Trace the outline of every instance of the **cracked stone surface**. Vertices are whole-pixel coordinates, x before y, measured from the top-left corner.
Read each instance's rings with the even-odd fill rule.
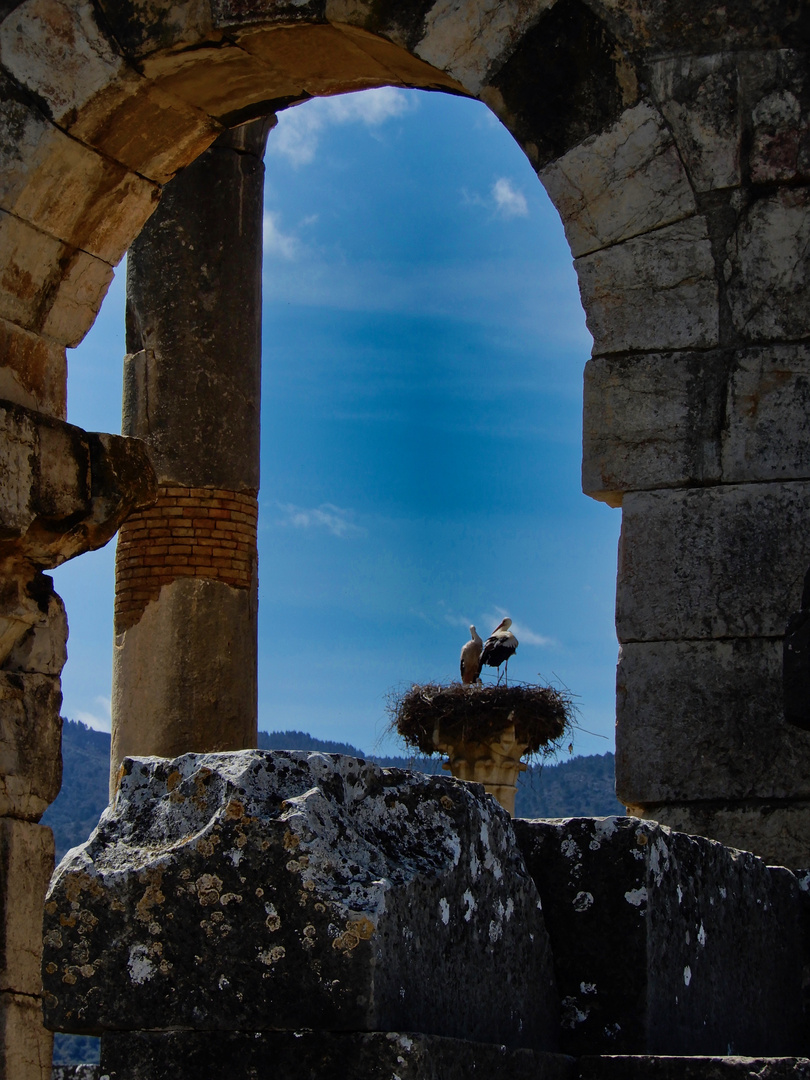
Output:
[[[515,821],[516,834],[539,890],[551,939],[562,1008],[562,1049],[571,1054],[795,1054],[804,1046],[801,1004],[801,900],[798,882],[788,869],[767,866],[750,853],[732,850],[706,839],[677,833],[654,822],[614,817]]]
[[[557,1026],[557,1005],[548,943],[536,890],[517,849],[509,815],[476,785],[380,768],[352,758],[315,753],[246,751],[237,753],[125,760],[116,799],[85,846],[70,852],[55,873],[46,904],[43,969],[46,1021],[53,1029],[80,1032],[153,1029],[157,1020],[166,1029],[268,1031],[310,1027],[334,1030],[412,1030],[508,1045],[554,1049]]]
[[[574,1080],[576,1066],[573,1059],[564,1055],[491,1045],[410,1032],[342,1033],[315,1031],[287,1033],[248,1034],[170,1033],[105,1034],[102,1039],[101,1065],[98,1072],[112,1080],[152,1080],[159,1073],[183,1080],[197,1080],[201,1076],[229,1076],[237,1080],[269,1075],[267,1063],[272,1062],[272,1080],[381,1080],[464,1080],[480,1074],[490,1080]]]

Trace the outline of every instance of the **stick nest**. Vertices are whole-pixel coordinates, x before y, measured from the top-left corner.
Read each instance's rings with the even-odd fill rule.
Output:
[[[433,742],[433,732],[439,724],[443,738],[460,738],[466,741],[482,741],[514,725],[517,739],[528,743],[525,755],[548,754],[556,750],[564,735],[572,729],[575,709],[570,696],[552,687],[519,683],[506,686],[466,686],[458,682],[447,685],[434,684],[414,685],[406,693],[392,693],[388,703],[391,725],[409,745],[428,755],[438,752]]]

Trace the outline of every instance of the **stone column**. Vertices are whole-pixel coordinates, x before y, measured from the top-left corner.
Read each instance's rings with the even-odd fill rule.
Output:
[[[226,133],[167,186],[161,204],[129,251],[127,287],[127,356],[125,360],[123,432],[142,438],[150,448],[159,486],[156,506],[129,519],[121,531],[117,550],[113,684],[111,784],[122,758],[129,754],[173,756],[189,751],[233,750],[255,745],[257,722],[257,573],[256,532],[259,465],[263,152],[272,121],[263,119]]]

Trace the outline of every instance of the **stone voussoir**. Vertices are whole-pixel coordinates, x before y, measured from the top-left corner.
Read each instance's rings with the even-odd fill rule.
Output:
[[[799,1052],[804,1044],[801,1003],[802,955],[796,944],[801,934],[801,899],[798,880],[785,868],[769,867],[751,854],[731,850],[709,840],[674,832],[659,824],[631,818],[575,818],[563,820],[515,821],[516,835],[539,890],[551,942],[562,1005],[562,1050],[574,1054],[786,1054]]]
[[[618,122],[606,132],[590,138],[541,171],[538,176],[561,215],[572,254],[578,257],[694,215],[696,203],[677,151],[660,115],[649,102],[642,102],[624,113]]]
[[[154,1029],[156,1017],[165,1029],[266,1031],[308,1028],[359,1031],[413,1030],[507,1045],[554,1049],[557,1035],[557,1001],[539,899],[515,843],[509,815],[475,785],[381,768],[352,758],[317,753],[244,751],[240,753],[125,760],[116,797],[88,843],[70,853],[56,871],[46,904],[43,970],[46,1022],[55,1029],[82,1032]]]
[[[719,341],[718,291],[714,264],[705,221],[700,216],[686,219],[579,258],[575,262],[588,327],[594,339],[593,354],[597,356],[615,352],[672,350],[715,347]]]

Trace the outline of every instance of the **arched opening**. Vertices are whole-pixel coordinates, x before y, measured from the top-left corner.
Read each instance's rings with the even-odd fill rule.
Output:
[[[262,484],[260,493],[259,730],[295,729],[378,752],[395,752],[383,736],[386,691],[412,681],[452,678],[470,621],[485,627],[507,605],[521,636],[516,677],[560,679],[578,696],[583,715],[576,751],[601,753],[612,746],[614,665],[613,578],[618,515],[580,494],[582,368],[590,349],[569,252],[558,217],[519,147],[483,105],[447,95],[386,91],[315,102],[284,112],[268,144],[265,217]],[[108,549],[56,571],[71,615],[71,656],[63,676],[66,715],[103,724],[110,677],[112,557]],[[70,362],[69,420],[87,428],[116,426],[121,392],[116,356],[123,355],[123,285],[120,271],[93,332]],[[105,575],[107,598],[95,601],[96,580]]]

